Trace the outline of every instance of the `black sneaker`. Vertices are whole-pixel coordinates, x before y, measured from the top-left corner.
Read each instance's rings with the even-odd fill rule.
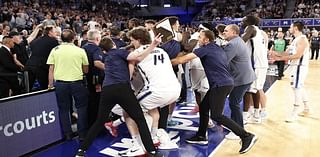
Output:
[[[188,139],[186,139],[186,142],[190,144],[198,144],[207,145],[208,143],[208,141],[206,137],[202,136],[200,136],[196,135]]]
[[[250,150],[257,140],[258,139],[255,135],[251,134],[250,135],[242,139],[241,138],[242,146],[239,152],[241,154],[248,152]]]
[[[158,152],[154,152],[156,153],[148,153],[147,157],[164,157],[164,155]]]
[[[79,149],[75,157],[84,157],[85,155],[85,151],[81,149]]]

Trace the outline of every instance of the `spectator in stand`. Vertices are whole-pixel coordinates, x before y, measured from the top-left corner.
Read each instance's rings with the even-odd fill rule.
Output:
[[[32,88],[35,81],[37,79],[40,85],[40,89],[47,89],[48,87],[48,77],[49,67],[46,63],[48,57],[51,50],[59,44],[56,38],[56,34],[55,31],[54,26],[46,26],[44,29],[44,35],[30,43],[30,46],[32,53],[28,62],[27,63],[27,67],[29,74],[29,80],[30,92]]]
[[[56,24],[54,20],[52,18],[52,14],[51,13],[47,13],[46,18],[46,19],[42,22],[44,27],[49,26],[47,25],[51,25],[56,26]]]
[[[0,94],[0,98],[8,97],[9,96],[9,92],[10,88],[12,91],[12,95],[16,95],[20,93],[20,89],[19,84],[17,77],[17,73],[20,68],[15,64],[14,59],[14,58],[10,49],[14,47],[14,42],[12,38],[8,36],[4,36],[6,37],[3,37],[2,44],[3,44],[0,49]]]

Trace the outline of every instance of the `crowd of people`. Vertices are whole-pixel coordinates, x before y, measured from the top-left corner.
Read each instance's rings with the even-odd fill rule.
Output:
[[[304,105],[304,114],[308,114],[310,110],[304,88],[304,81],[308,72],[309,50],[308,38],[303,33],[304,25],[300,22],[294,22],[288,32],[296,38],[288,45],[283,39],[284,33],[279,29],[269,52],[268,44],[268,34],[259,28],[259,17],[252,15],[248,15],[243,18],[241,27],[245,32],[241,34],[239,25],[218,25],[215,29],[210,23],[202,23],[197,27],[181,26],[178,18],[173,16],[165,18],[171,25],[174,38],[163,44],[161,34],[155,34],[153,30],[157,21],[147,20],[141,23],[139,19],[118,15],[110,10],[114,9],[114,5],[103,5],[99,6],[104,13],[93,10],[89,12],[71,11],[53,7],[41,7],[34,5],[26,6],[13,3],[5,3],[1,17],[6,20],[0,26],[1,33],[0,64],[0,98],[16,95],[22,92],[16,72],[27,72],[29,76],[29,85],[28,91],[32,91],[35,82],[39,82],[39,89],[55,89],[63,135],[67,141],[74,137],[71,127],[71,116],[73,104],[77,113],[77,133],[81,142],[77,153],[78,157],[84,156],[87,150],[95,138],[104,127],[110,130],[111,135],[116,136],[116,126],[112,124],[119,120],[125,122],[132,138],[132,144],[129,149],[118,152],[122,156],[135,156],[147,154],[149,156],[163,156],[155,149],[173,149],[178,148],[177,144],[170,139],[166,130],[171,120],[173,110],[177,101],[185,96],[185,85],[182,73],[186,70],[191,71],[192,89],[196,94],[198,109],[200,116],[200,125],[196,134],[185,141],[191,144],[208,144],[207,129],[210,125],[210,120],[231,130],[225,138],[242,140],[240,154],[248,152],[258,139],[256,135],[245,130],[243,126],[249,123],[261,123],[266,116],[266,97],[263,90],[268,66],[268,54],[279,63],[279,67],[283,66],[285,60],[291,60],[292,78],[291,84],[295,95],[295,99],[292,112],[286,121],[293,122],[297,120],[299,106]],[[230,102],[231,118],[223,115],[224,106],[227,98]],[[36,19],[40,20],[31,22],[32,33],[28,36],[28,19]],[[37,14],[28,14],[30,10],[39,9]],[[240,110],[240,103],[243,99],[244,105],[244,110]],[[25,25],[20,24],[23,18],[27,19]],[[126,25],[120,25],[117,21],[125,21]],[[279,71],[279,77],[283,77],[283,71]],[[255,109],[250,111],[250,105]],[[229,13],[234,10],[230,8]]]
[[[296,6],[293,13],[291,17],[294,18],[319,18],[320,16],[320,3],[318,1],[314,0],[299,0],[296,2]]]

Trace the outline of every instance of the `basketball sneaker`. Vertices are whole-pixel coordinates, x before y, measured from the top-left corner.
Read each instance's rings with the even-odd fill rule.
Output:
[[[248,152],[256,142],[258,138],[254,135],[250,133],[250,135],[242,139],[241,140],[242,146],[240,150],[239,151],[240,155],[241,154]]]
[[[215,124],[211,118],[209,118],[208,124],[208,128],[212,128],[215,127]]]
[[[176,121],[171,119],[171,120],[167,122],[167,124],[170,128],[171,125],[171,127],[175,126],[179,124],[179,121]]]
[[[263,120],[267,119],[267,112],[265,111],[261,111],[260,114],[261,119]]]
[[[153,144],[155,147],[159,147],[160,145],[160,141],[158,136],[154,136],[153,138],[152,136]]]
[[[255,116],[255,115],[251,117],[247,122],[247,123],[254,124],[261,124],[262,122],[262,120],[260,116]]]
[[[310,116],[311,112],[309,108],[305,108],[305,109],[297,115],[304,117]]]
[[[291,123],[297,121],[298,117],[298,115],[294,112],[290,114],[285,121],[288,123]]]
[[[188,139],[186,139],[186,143],[192,144],[196,144],[207,145],[208,143],[208,142],[207,138],[203,136],[196,135]]]
[[[80,148],[75,156],[76,157],[84,157],[85,155],[85,151],[81,149]]]
[[[171,139],[167,132],[163,129],[158,129],[157,136],[159,140],[160,144],[158,147],[158,149],[177,149],[178,147],[178,145],[173,141]]]
[[[291,122],[295,122],[298,118],[299,106],[294,106],[293,110],[289,116],[287,117],[286,122],[291,123]]]
[[[104,124],[105,127],[113,137],[117,137],[118,136],[118,132],[117,127],[113,126],[113,122],[111,121],[112,122],[108,122]]]
[[[145,156],[146,154],[146,153],[142,147],[138,145],[136,146],[134,146],[126,150],[122,151],[121,150],[118,154],[121,156],[126,156],[130,157],[137,156]]]

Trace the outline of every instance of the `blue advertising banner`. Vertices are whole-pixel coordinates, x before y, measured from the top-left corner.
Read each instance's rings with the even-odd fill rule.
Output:
[[[13,157],[22,155],[40,148],[44,146],[52,143],[62,139],[62,136],[58,111],[55,93],[54,91],[48,91],[38,93],[6,100],[4,101],[0,101],[0,157]]]
[[[294,19],[261,19],[260,24],[261,27],[290,27],[291,24],[295,21],[303,21],[303,23],[307,26],[320,26],[320,18],[298,18]],[[217,24],[231,24],[231,23],[239,25],[241,24],[241,18],[237,18],[237,19],[230,20],[230,19],[225,20],[211,21],[212,23],[216,25]],[[197,21],[192,23],[195,23],[193,24],[201,23],[201,21]]]

